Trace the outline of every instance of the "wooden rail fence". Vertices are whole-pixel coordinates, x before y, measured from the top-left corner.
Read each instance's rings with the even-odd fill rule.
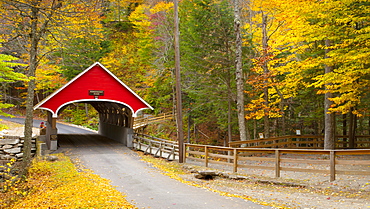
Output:
[[[133,138],[133,147],[137,150],[145,151],[143,152],[146,154],[151,154],[156,157],[166,158],[168,160],[173,160],[178,159],[178,145],[176,142],[163,139],[143,134],[135,133]]]
[[[320,149],[324,148],[324,136],[312,135],[293,135],[289,136],[285,136],[275,137],[264,139],[259,139],[244,141],[238,141],[230,142],[229,145],[231,147],[237,147],[260,148],[276,148],[299,149]],[[370,149],[370,136],[356,136],[353,148],[362,149]],[[336,149],[345,149],[350,147],[348,140],[349,136],[336,136],[335,143]]]
[[[236,148],[213,146],[189,144],[186,144],[186,159],[190,159],[203,162],[205,167],[209,167],[210,163],[215,164],[231,166],[234,173],[238,172],[238,168],[244,168],[268,170],[275,170],[275,177],[280,177],[281,171],[290,171],[312,173],[317,173],[330,174],[330,181],[335,181],[336,174],[357,175],[370,175],[370,150],[318,150],[296,149],[277,149],[255,148]],[[365,156],[365,160],[346,160],[340,159],[340,156],[346,156],[344,155],[359,156]],[[300,159],[284,158],[285,154],[295,154],[303,156]],[[304,164],[309,165],[319,165],[323,167],[328,167],[328,169],[306,168],[309,166],[299,166]],[[352,170],[337,169],[338,165],[352,165]],[[311,157],[315,154],[315,158]],[[360,169],[354,170],[359,167]],[[294,167],[294,164],[298,166]]]
[[[170,119],[173,119],[174,115],[171,113],[164,113],[156,116],[148,115],[140,116],[135,118],[134,120],[133,129],[135,130],[142,127],[147,125],[151,123],[159,122]]]
[[[303,149],[303,146],[298,149],[272,148],[248,148],[226,147],[192,144],[185,144],[185,160],[192,160],[200,162],[206,167],[210,167],[219,165],[231,167],[233,172],[237,173],[240,168],[268,170],[274,171],[276,177],[280,177],[282,171],[288,171],[310,173],[315,173],[328,174],[330,177],[330,181],[334,181],[337,174],[352,175],[365,175],[370,176],[370,149],[333,150],[313,149]],[[162,139],[143,134],[136,133],[134,136],[133,145],[135,149],[143,151],[147,154],[151,154],[157,157],[161,157],[170,160],[175,160],[179,158],[178,149],[178,143],[176,142]],[[306,141],[298,141],[296,146],[301,146],[299,143]],[[310,143],[301,143],[305,146]]]

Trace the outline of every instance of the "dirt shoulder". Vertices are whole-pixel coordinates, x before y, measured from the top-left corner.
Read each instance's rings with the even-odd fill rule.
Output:
[[[357,209],[370,208],[370,181],[369,177],[359,176],[337,175],[337,180],[330,182],[329,176],[322,174],[311,175],[299,172],[294,172],[284,175],[280,178],[271,177],[272,173],[266,171],[249,169],[240,171],[237,176],[222,169],[211,169],[200,166],[193,162],[188,162],[182,167],[190,173],[182,176],[185,180],[194,182],[210,189],[241,196],[246,196],[256,200],[261,203],[266,203],[277,208],[325,208],[346,209],[350,208]],[[214,180],[205,180],[197,179],[193,176],[199,170],[213,170],[220,173]],[[232,178],[225,178],[221,176],[231,176]],[[286,179],[284,176],[290,176]]]

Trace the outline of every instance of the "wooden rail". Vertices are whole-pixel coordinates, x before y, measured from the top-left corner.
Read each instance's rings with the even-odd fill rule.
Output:
[[[231,166],[233,172],[237,173],[239,168],[270,170],[274,171],[276,177],[280,177],[281,172],[288,171],[310,173],[330,174],[330,181],[334,181],[337,174],[352,175],[365,175],[370,176],[370,149],[342,150],[305,149],[255,148],[244,148],[226,147],[192,144],[185,144],[185,161],[190,159],[204,163],[205,168],[215,165]],[[162,139],[143,134],[136,133],[134,136],[133,145],[135,149],[143,151],[147,154],[151,154],[157,157],[161,157],[170,160],[175,160],[179,158],[178,149],[178,143],[176,142]],[[352,169],[346,169],[349,165]]]
[[[151,123],[159,122],[170,119],[173,119],[174,116],[173,113],[165,113],[155,116],[140,116],[135,118],[134,120],[133,129],[135,130],[139,128],[147,125]]]
[[[202,145],[186,144],[186,159],[190,159],[203,162],[205,167],[209,167],[211,163],[217,165],[215,164],[230,166],[233,168],[233,172],[237,172],[239,168],[243,168],[269,170],[275,170],[275,177],[280,177],[281,171],[288,171],[312,173],[317,173],[330,174],[330,181],[334,181],[336,177],[336,174],[357,175],[370,175],[370,150],[318,150],[296,149],[274,149],[252,148],[236,148],[212,146]],[[340,156],[344,156],[347,155],[357,156],[359,155],[367,157],[367,160],[348,160],[340,159]],[[337,165],[353,165],[350,170],[338,169]],[[307,168],[312,164],[329,168],[327,169]],[[301,156],[296,159],[286,158],[286,154],[293,154]],[[363,167],[360,169],[356,169],[356,167]],[[311,158],[314,154],[315,158]]]
[[[237,147],[260,148],[276,148],[299,149],[320,149],[324,148],[324,136],[312,135],[290,135],[292,136],[271,137],[273,138],[251,140],[247,141],[238,141],[230,142],[229,145],[231,147]],[[370,136],[356,136],[355,144],[354,148],[361,149],[370,149]],[[348,136],[336,136],[335,145],[337,149],[342,149],[349,148]]]
[[[151,154],[155,156],[156,157],[160,157],[165,158],[168,160],[173,160],[177,159],[178,155],[178,145],[176,142],[158,138],[151,136],[143,134],[135,133],[133,141],[133,147],[137,150],[145,151],[143,152],[146,154]]]

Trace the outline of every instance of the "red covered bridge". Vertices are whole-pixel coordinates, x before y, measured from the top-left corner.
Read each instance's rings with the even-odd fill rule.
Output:
[[[148,104],[113,74],[101,64],[97,62],[88,68],[58,90],[46,98],[34,107],[34,109],[44,109],[48,111],[48,114],[46,139],[49,149],[56,150],[57,136],[56,120],[59,114],[71,103],[87,103],[93,106],[99,113],[99,134],[119,141],[130,147],[133,122],[133,117],[136,117],[138,112],[144,109],[154,109]]]

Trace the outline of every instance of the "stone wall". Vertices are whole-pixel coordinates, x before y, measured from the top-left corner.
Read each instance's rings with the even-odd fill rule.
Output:
[[[4,135],[2,139],[0,139],[0,160],[6,160],[15,159],[19,161],[23,159],[23,154],[22,150],[24,146],[24,137],[14,136],[8,136]],[[36,152],[36,138],[32,138],[32,145],[31,152],[33,156]]]

